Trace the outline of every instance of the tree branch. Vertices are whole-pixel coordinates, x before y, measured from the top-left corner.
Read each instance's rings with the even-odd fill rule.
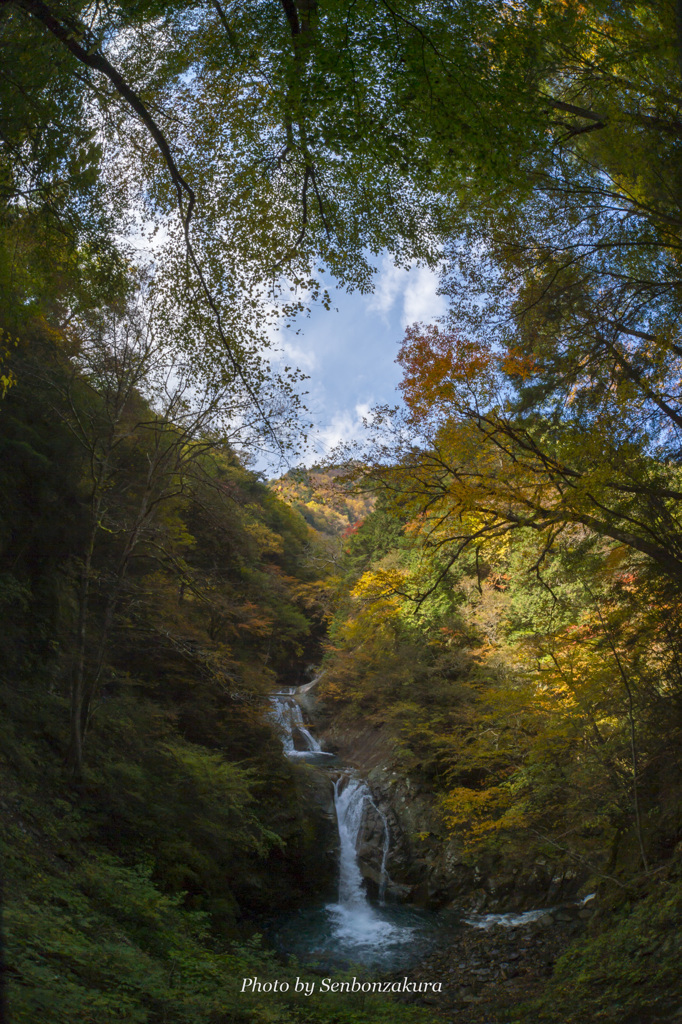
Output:
[[[179,209],[187,251],[208,305],[213,315],[217,330],[233,370],[242,383],[278,449],[282,452],[282,447],[267,416],[246,376],[223,327],[221,314],[194,249],[190,232],[191,221],[196,201],[196,194],[179,170],[166,136],[149,111],[140,97],[119,72],[101,52],[89,49],[79,42],[80,31],[62,22],[42,0],[0,0],[0,8],[12,4],[35,18],[65,47],[83,64],[103,75],[111,82],[117,92],[137,115],[155,142],[163,158],[176,190]]]

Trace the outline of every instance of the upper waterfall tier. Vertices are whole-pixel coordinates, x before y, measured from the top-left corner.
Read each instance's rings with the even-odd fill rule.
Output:
[[[290,758],[318,762],[335,756],[322,750],[318,741],[312,735],[304,724],[301,708],[293,697],[287,694],[278,693],[271,697],[272,709],[271,716],[277,727],[282,743],[285,755]],[[297,749],[296,740],[304,749]]]

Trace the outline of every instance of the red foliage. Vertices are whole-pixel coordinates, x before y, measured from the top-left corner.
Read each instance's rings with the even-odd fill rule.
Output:
[[[345,538],[349,537],[358,532],[366,520],[363,519],[353,524],[349,524],[343,532],[340,537]]]

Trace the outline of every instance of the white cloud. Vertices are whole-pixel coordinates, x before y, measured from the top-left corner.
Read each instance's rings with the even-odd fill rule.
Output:
[[[367,301],[367,310],[371,312],[378,312],[384,320],[388,321],[388,315],[393,308],[406,283],[408,272],[405,268],[395,265],[389,256],[384,256],[374,291]]]
[[[445,314],[447,306],[444,296],[437,294],[438,283],[438,276],[427,267],[422,267],[411,268],[403,298],[402,325],[404,327],[415,322],[430,322]]]
[[[312,350],[309,343],[298,344],[280,334],[276,338],[278,361],[300,369],[307,373],[311,373],[319,369],[319,363],[318,354]]]
[[[400,321],[402,328],[416,321],[430,322],[446,313],[446,303],[444,297],[437,294],[438,282],[438,275],[427,267],[413,264],[408,268],[395,266],[389,256],[384,256],[381,265],[374,292],[367,302],[367,311],[379,313],[386,324],[389,320],[389,314],[396,314],[402,297],[402,309],[400,315]]]
[[[321,426],[316,436],[311,445],[318,454],[326,455],[339,444],[360,438],[363,432],[363,419],[371,420],[371,408],[374,400],[357,403],[353,410],[346,409],[336,412],[327,426]]]

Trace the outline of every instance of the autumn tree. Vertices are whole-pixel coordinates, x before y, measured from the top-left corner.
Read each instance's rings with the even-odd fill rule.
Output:
[[[414,328],[408,330],[399,358],[404,368],[403,391],[407,410],[404,414],[386,411],[375,419],[375,443],[370,455],[373,481],[404,515],[419,516],[419,530],[448,555],[450,565],[465,549],[479,550],[517,529],[531,529],[542,539],[537,554],[538,566],[564,528],[579,526],[624,545],[653,562],[676,581],[681,573],[678,473],[674,463],[663,458],[665,439],[635,432],[633,405],[639,408],[644,396],[633,395],[632,405],[620,407],[615,399],[601,415],[583,416],[570,410],[563,419],[541,408],[520,411],[515,408],[514,385],[521,387],[532,371],[522,350],[500,350],[436,328]]]
[[[525,129],[532,127],[534,70],[523,37],[535,14],[530,6],[511,15],[507,5],[383,2],[308,4],[273,0],[244,5],[167,3],[137,6],[111,4],[95,9],[76,2],[56,8],[36,0],[3,0],[0,13],[8,73],[2,83],[7,216],[38,217],[68,234],[73,249],[124,255],[140,226],[162,229],[149,243],[155,276],[164,287],[170,312],[183,318],[184,343],[203,353],[209,369],[213,352],[223,350],[241,387],[266,420],[270,412],[259,388],[271,370],[262,357],[266,323],[305,308],[307,300],[326,299],[322,274],[332,274],[343,286],[370,288],[373,258],[388,248],[399,263],[438,261],[444,240],[453,234],[452,207],[462,183],[476,173],[483,179],[522,158]]]
[[[83,742],[110,648],[112,629],[122,601],[128,597],[131,568],[142,552],[163,556],[165,535],[184,532],[176,507],[205,473],[204,463],[210,452],[220,452],[244,439],[249,429],[249,413],[235,396],[227,373],[222,384],[201,383],[189,364],[178,364],[154,306],[154,289],[141,288],[136,299],[121,308],[104,309],[72,323],[63,345],[72,347],[69,369],[30,371],[51,394],[54,412],[74,438],[83,459],[82,495],[87,509],[87,524],[78,561],[78,612],[71,690],[70,760],[76,774],[81,771]]]

